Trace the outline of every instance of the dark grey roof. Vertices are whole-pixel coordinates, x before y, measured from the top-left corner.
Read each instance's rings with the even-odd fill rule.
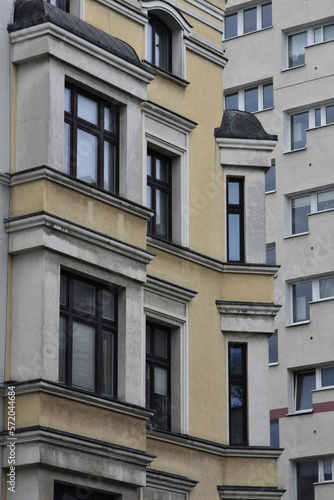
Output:
[[[140,62],[138,56],[133,48],[124,41],[106,33],[84,21],[56,7],[41,0],[16,0],[14,14],[14,22],[8,26],[8,31],[12,32],[43,23],[50,22],[76,35],[133,64],[144,69],[149,72],[155,74],[154,70]]]
[[[270,140],[277,140],[277,136],[268,134],[263,128],[260,122],[256,116],[248,112],[236,110],[225,110],[223,116],[220,128],[215,128],[214,134],[216,138],[226,138],[247,139]]]

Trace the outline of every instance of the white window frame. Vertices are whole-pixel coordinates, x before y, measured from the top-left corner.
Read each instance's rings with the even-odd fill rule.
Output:
[[[329,211],[334,210],[334,207],[322,210],[318,210],[318,195],[321,194],[333,191],[334,194],[334,187],[327,189],[316,190],[318,191],[307,192],[299,195],[288,197],[288,213],[286,218],[288,223],[286,229],[286,236],[294,237],[309,234],[309,230],[304,232],[296,233],[292,233],[292,201],[296,199],[305,197],[310,195],[310,211],[309,215],[317,213],[321,213]]]
[[[290,290],[288,293],[289,297],[289,311],[290,321],[287,326],[304,324],[305,323],[309,323],[311,319],[293,322],[293,285],[309,282],[313,283],[312,284],[312,300],[308,303],[311,304],[317,302],[321,302],[334,299],[334,295],[320,298],[320,280],[328,278],[334,278],[334,274],[329,274],[325,275],[322,275],[312,279],[307,279],[300,281],[293,282],[289,284]]]
[[[245,112],[245,91],[250,90],[257,88],[258,94],[258,109],[252,113],[258,113],[256,112],[271,110],[275,106],[264,108],[263,103],[264,91],[264,87],[268,85],[273,85],[273,81],[269,80],[258,84],[251,85],[241,89],[234,90],[232,89],[224,93],[224,105],[226,110],[226,96],[233,94],[238,94],[238,105],[237,109]]]
[[[292,377],[293,390],[292,391],[292,397],[293,399],[291,407],[293,413],[309,413],[313,411],[313,407],[308,409],[296,410],[297,395],[297,386],[298,374],[310,372],[314,372],[315,376],[315,389],[311,392],[317,391],[321,391],[329,389],[334,389],[334,385],[327,385],[329,386],[322,385],[322,370],[328,368],[334,368],[334,364],[329,364],[327,365],[310,368],[301,369],[297,371],[293,371],[291,375]],[[334,474],[334,467],[333,472]]]
[[[305,130],[307,131],[316,128],[318,128],[334,124],[334,122],[328,123],[326,119],[326,111],[328,107],[334,106],[334,102],[324,104],[320,104],[311,108],[304,109],[294,112],[288,113],[289,119],[289,133],[288,146],[287,150],[292,152],[307,149],[307,143],[301,148],[292,149],[292,117],[302,113],[308,113],[309,125]],[[316,110],[320,109],[321,117],[321,125],[316,125]]]
[[[268,4],[272,4],[272,1],[265,1],[258,4],[250,5],[246,8],[242,9],[232,12],[227,12],[225,16],[226,18],[230,15],[237,14],[237,34],[235,37],[225,38],[225,20],[224,23],[224,40],[228,40],[245,35],[268,29],[272,27],[272,25],[262,29],[262,6]],[[257,26],[256,30],[250,32],[244,33],[244,12],[253,8],[257,8]]]

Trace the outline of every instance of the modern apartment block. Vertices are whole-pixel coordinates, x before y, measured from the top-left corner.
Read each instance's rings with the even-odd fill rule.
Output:
[[[278,135],[278,144],[272,156],[272,166],[266,177],[267,253],[268,263],[281,265],[275,281],[275,299],[282,307],[275,320],[276,333],[269,342],[271,429],[273,445],[285,449],[279,460],[278,485],[286,490],[283,500],[326,500],[334,498],[334,349],[333,322],[334,274],[333,254],[334,230],[334,172],[333,168],[334,146],[334,4],[329,0],[314,1],[300,0],[245,1],[229,0],[226,12],[223,44],[228,62],[224,75],[225,109],[239,109],[254,113],[269,133]]]
[[[1,147],[0,200],[0,367],[2,387],[2,498],[22,500],[185,500],[280,499],[285,491],[277,486],[277,460],[282,450],[270,445],[267,345],[279,307],[273,299],[273,285],[278,266],[266,264],[265,213],[265,176],[278,140],[251,113],[223,111],[223,73],[226,61],[221,44],[225,1],[179,0],[2,0],[0,42],[0,143]]]

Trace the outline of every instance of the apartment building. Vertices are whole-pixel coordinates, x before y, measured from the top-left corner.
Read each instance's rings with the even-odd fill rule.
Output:
[[[331,1],[275,0],[262,2],[229,0],[226,12],[223,44],[228,62],[224,75],[225,108],[250,111],[259,119],[267,131],[278,136],[278,144],[272,156],[272,166],[266,175],[267,247],[267,263],[280,265],[275,282],[275,299],[282,307],[275,320],[276,334],[269,338],[270,396],[272,444],[284,448],[278,467],[278,485],[286,490],[283,500],[327,500],[334,497],[334,438],[331,430],[334,424],[334,353],[333,320],[334,274],[333,259],[334,175],[332,165],[334,150],[333,142],[334,104],[334,6]]]
[[[277,486],[277,460],[282,450],[270,446],[269,397],[267,351],[268,337],[274,333],[274,318],[281,307],[274,302],[273,285],[278,266],[266,264],[265,211],[265,176],[278,140],[275,134],[266,131],[254,114],[223,110],[223,72],[227,62],[221,45],[225,2],[165,0],[3,0],[1,22],[0,126],[1,162],[1,264],[0,339],[3,417],[2,448],[2,498],[23,500],[72,499],[117,500],[185,500],[280,499],[285,491]]]

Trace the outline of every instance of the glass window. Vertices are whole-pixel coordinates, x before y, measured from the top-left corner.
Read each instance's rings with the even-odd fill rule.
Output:
[[[311,281],[307,282],[298,283],[292,286],[293,298],[293,323],[310,320],[309,309],[309,304],[312,300],[312,282]]]
[[[267,85],[263,85],[263,109],[265,109],[272,108],[274,104],[273,101],[273,84],[265,84]]]
[[[332,473],[332,461],[333,461],[332,457],[328,458],[324,458],[322,461],[323,471],[323,481],[332,481],[333,476]]]
[[[271,421],[270,424],[270,446],[273,448],[279,448],[279,422],[278,420],[276,421]]]
[[[148,222],[148,234],[171,241],[172,237],[172,215],[171,198],[172,194],[171,165],[171,159],[155,151],[149,150],[147,156],[148,168],[147,185],[147,206],[155,211],[155,216]]]
[[[334,208],[334,190],[323,192],[317,194],[317,211],[327,210],[332,209]]]
[[[65,89],[65,115],[64,138],[64,172],[87,183],[117,194],[118,190],[118,160],[119,134],[118,130],[119,114],[109,103],[86,94],[68,84]],[[101,121],[100,117],[105,117]]]
[[[258,111],[258,87],[250,89],[245,90],[245,111],[250,112],[254,112]]]
[[[52,5],[58,7],[58,8],[67,12],[69,12],[69,10],[70,0],[43,0]]]
[[[323,27],[323,37],[324,41],[327,41],[334,40],[334,24],[332,24]]]
[[[117,296],[107,288],[101,285],[81,279],[68,273],[62,273],[61,277],[60,304],[59,369],[59,381],[69,386],[78,388],[116,398],[117,378],[117,325],[116,308]]]
[[[276,265],[276,249],[275,244],[271,244],[267,246],[266,251],[266,264],[269,265]]]
[[[290,68],[305,64],[305,47],[307,44],[307,32],[305,31],[300,33],[288,36],[288,67]]]
[[[81,485],[73,486],[66,484],[55,483],[54,488],[54,500],[114,500],[117,498],[113,495],[108,494],[87,489]]]
[[[225,39],[230,39],[228,38],[236,37],[238,34],[238,21],[237,17],[238,17],[237,13],[233,14],[232,14],[225,17]]]
[[[324,387],[330,386],[334,386],[334,367],[327,367],[329,368],[325,368],[321,369],[321,386]]]
[[[306,147],[306,131],[309,127],[309,115],[308,111],[291,116],[291,150],[300,149]]]
[[[329,105],[331,106],[326,106],[326,124],[329,124],[334,123],[334,105]]]
[[[269,360],[269,364],[274,363],[278,363],[278,335],[279,334],[275,333],[269,337],[268,342]]]
[[[317,108],[316,110],[315,108],[315,127],[317,127],[321,126],[321,108]]]
[[[318,482],[318,461],[309,461],[307,462],[298,462],[296,467],[297,479],[297,500],[314,500],[314,483]]]
[[[272,26],[272,4],[270,3],[268,3],[261,6],[262,12],[262,29],[267,28]]]
[[[229,423],[230,445],[247,445],[247,386],[246,360],[247,344],[229,344]]]
[[[312,409],[312,391],[316,389],[316,383],[315,370],[311,371],[303,372],[296,373],[296,411],[310,409]]]
[[[322,40],[322,28],[320,27],[314,29],[314,44],[320,43]]]
[[[170,430],[171,426],[171,414],[170,410],[171,400],[171,356],[170,351],[171,333],[170,329],[165,327],[148,322],[146,326],[146,406],[157,411],[151,421],[153,426],[161,429]]]
[[[265,178],[265,190],[266,192],[275,191],[276,189],[276,166],[274,165],[272,165],[266,173]]]
[[[252,32],[257,30],[257,9],[255,6],[254,8],[248,9],[244,11],[244,33],[247,33]]]
[[[323,298],[334,297],[334,277],[331,277],[327,278],[319,279],[319,296],[321,300]]]
[[[150,14],[149,17],[148,42],[148,60],[156,66],[166,71],[171,72],[172,70],[172,33],[168,26],[159,18],[157,16]]]
[[[244,262],[244,218],[243,195],[243,180],[230,178],[227,184],[227,219],[228,253],[227,257],[228,261],[239,262]]]
[[[235,109],[233,110],[239,109],[238,106],[238,93],[234,93],[225,96],[225,109],[229,110],[230,109]]]
[[[309,230],[308,225],[308,216],[311,212],[311,195],[301,197],[292,199],[291,202],[291,208],[292,230],[292,234],[298,234],[306,232]]]

